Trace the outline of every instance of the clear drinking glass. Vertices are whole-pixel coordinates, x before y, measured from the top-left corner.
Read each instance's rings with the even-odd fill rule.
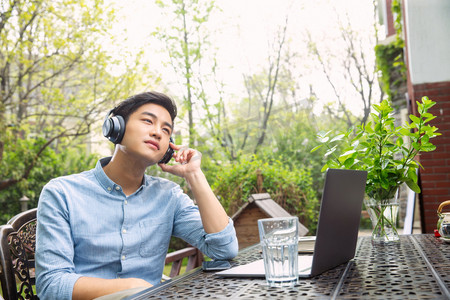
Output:
[[[282,218],[276,218],[262,219],[258,220],[258,225],[264,262],[266,280],[269,286],[277,287],[286,286],[292,286],[298,283],[298,217],[284,217]]]

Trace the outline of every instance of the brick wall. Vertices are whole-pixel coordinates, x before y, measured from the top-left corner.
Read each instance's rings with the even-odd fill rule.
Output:
[[[445,82],[429,83],[413,85],[409,84],[409,93],[413,102],[413,110],[417,115],[417,106],[415,101],[419,101],[423,96],[427,96],[437,103],[430,111],[437,117],[430,123],[434,126],[438,127],[439,131],[442,135],[431,140],[437,147],[435,151],[427,153],[420,154],[420,161],[424,168],[420,170],[422,193],[420,196],[422,203],[421,211],[422,217],[422,230],[428,233],[432,233],[435,228],[438,219],[436,211],[440,203],[446,200],[450,200],[450,81]],[[448,211],[448,206],[444,210]]]

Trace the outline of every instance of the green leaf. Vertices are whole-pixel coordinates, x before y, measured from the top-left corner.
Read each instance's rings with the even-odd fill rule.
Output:
[[[413,115],[408,116],[410,117],[411,121],[414,121],[412,122],[419,124],[420,122],[420,120],[417,116]]]
[[[351,147],[353,148],[357,148],[360,142],[359,140],[356,140],[352,142]]]
[[[330,149],[326,152],[324,156],[326,157],[333,153],[337,148],[336,144],[335,146]]]
[[[319,145],[315,147],[310,151],[311,153],[316,151],[322,147],[324,145]]]
[[[354,163],[355,159],[352,157],[348,158],[347,160],[345,160],[344,164],[345,168],[350,169],[351,167]]]
[[[329,143],[332,143],[333,142],[342,140],[344,136],[344,134],[340,134],[336,136],[329,141]]]
[[[415,167],[410,167],[407,174],[409,179],[413,181],[413,182],[417,182],[418,178],[417,174],[416,169]]]
[[[399,130],[399,134],[405,136],[409,136],[411,135],[411,131],[409,129],[402,127],[404,128],[402,128]]]
[[[346,152],[339,156],[341,157],[345,157],[357,152],[356,150],[350,150]]]
[[[413,143],[412,144],[413,148],[417,150],[420,150],[421,146],[419,143],[415,142]]]
[[[436,146],[430,143],[423,143],[421,147],[421,151],[428,152],[434,151],[436,148]]]
[[[405,182],[409,188],[413,191],[418,194],[421,191],[419,186],[413,181],[410,179],[406,179]]]
[[[323,143],[327,143],[329,139],[329,137],[327,136],[322,136],[324,137],[319,137],[319,142]]]

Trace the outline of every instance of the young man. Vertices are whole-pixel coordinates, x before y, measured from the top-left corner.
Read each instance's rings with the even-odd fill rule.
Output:
[[[116,144],[113,156],[99,160],[94,169],[78,174],[53,179],[44,187],[38,204],[36,254],[36,286],[39,299],[90,299],[128,289],[149,287],[160,282],[170,239],[172,235],[183,239],[213,259],[232,259],[237,253],[238,245],[232,222],[213,193],[201,169],[201,155],[198,151],[174,144],[169,141],[173,130],[176,107],[173,101],[165,95],[154,92],[146,92],[129,98],[109,113],[104,124],[104,134]],[[145,170],[156,163],[164,171],[185,178],[192,191],[197,205],[174,183],[164,179],[145,175]],[[175,151],[172,158],[176,162],[170,165],[159,163],[170,147]]]

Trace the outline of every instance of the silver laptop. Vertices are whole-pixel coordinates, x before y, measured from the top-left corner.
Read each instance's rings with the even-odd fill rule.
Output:
[[[347,262],[354,257],[357,243],[358,234],[363,198],[364,198],[367,173],[366,171],[332,169],[328,169],[326,175],[320,210],[314,250],[312,255],[299,255],[299,277],[307,278],[318,275],[337,266]],[[248,264],[239,266],[216,273],[216,275],[223,277],[265,277],[263,259]]]

